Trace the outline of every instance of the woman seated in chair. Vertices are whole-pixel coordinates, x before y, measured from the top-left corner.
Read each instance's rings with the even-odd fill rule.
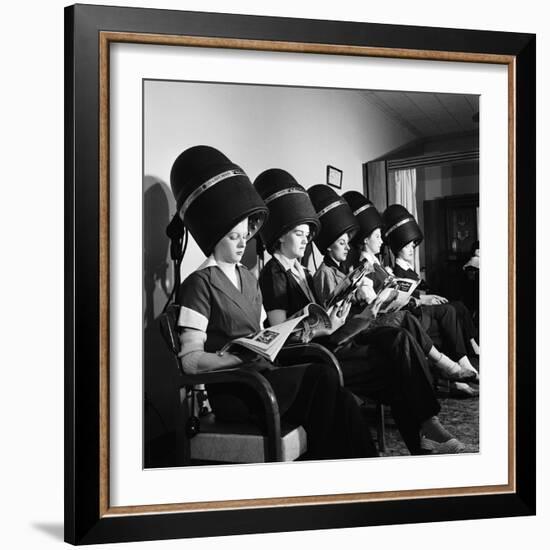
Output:
[[[387,278],[394,275],[392,269],[382,265],[378,257],[383,243],[381,231],[384,224],[382,217],[371,201],[367,199],[360,193],[356,191],[350,191],[342,195],[352,211],[359,229],[351,240],[345,235],[340,236],[329,248],[327,253],[330,259],[336,256],[343,259],[340,265],[344,265],[352,242],[356,253],[354,267],[365,261],[370,267],[371,271],[365,278],[366,283],[359,289],[360,297],[368,303],[372,301],[383,286]],[[440,377],[454,382],[473,379],[477,378],[477,373],[474,369],[459,363],[437,349],[432,339],[420,322],[412,313],[405,309],[397,312],[379,315],[376,320],[377,324],[388,324],[405,328],[413,335],[433,365]],[[318,293],[323,296],[330,296],[332,278],[328,277],[319,277],[318,288]],[[337,276],[332,265],[331,271]],[[326,255],[324,264],[327,264]],[[324,272],[328,271],[325,266]],[[346,243],[343,247],[342,241]]]
[[[475,330],[470,313],[462,302],[449,302],[446,298],[433,294],[426,293],[428,287],[422,280],[414,294],[414,302],[411,308],[412,313],[417,316],[428,333],[434,336],[439,334],[442,340],[442,347],[446,354],[465,368],[471,371],[476,371],[467,356],[477,355],[479,351],[475,337]],[[423,239],[422,233],[413,216],[401,205],[394,204],[388,207],[383,215],[385,228],[384,237],[395,256],[395,262],[393,269],[396,276],[415,280],[419,280],[419,276],[413,268],[414,249]]]
[[[307,459],[347,458],[376,456],[376,452],[360,410],[351,394],[340,386],[338,373],[328,365],[313,363],[283,368],[247,351],[237,353],[219,352],[225,344],[235,338],[248,335],[260,329],[262,299],[257,280],[240,262],[247,240],[261,225],[268,210],[244,172],[217,150],[206,146],[196,146],[185,151],[176,159],[171,172],[171,185],[182,221],[207,257],[206,261],[181,284],[176,298],[181,307],[178,324],[181,328],[181,360],[184,370],[192,373],[218,370],[242,365],[260,372],[270,383],[276,396],[282,420],[302,424],[307,434]],[[217,418],[233,421],[256,420],[261,405],[246,387],[238,384],[208,385],[209,400]]]
[[[341,364],[345,385],[359,395],[376,397],[391,404],[394,419],[411,454],[421,454],[429,450],[441,452],[460,452],[465,447],[442,427],[437,417],[440,407],[435,397],[427,364],[422,350],[406,330],[392,327],[381,327],[375,331],[370,331],[365,340],[356,338],[344,347],[334,346],[335,342],[325,338],[323,344],[332,345]],[[254,184],[269,209],[269,217],[259,232],[266,249],[273,255],[260,274],[260,283],[269,324],[274,325],[282,322],[311,302],[318,302],[310,273],[300,264],[307,244],[320,228],[319,218],[307,193],[288,172],[272,168],[259,175]],[[339,204],[328,204],[320,210],[321,218],[326,213],[339,220]],[[345,319],[350,307],[339,313],[337,305],[329,314]],[[380,304],[373,304],[373,310]]]

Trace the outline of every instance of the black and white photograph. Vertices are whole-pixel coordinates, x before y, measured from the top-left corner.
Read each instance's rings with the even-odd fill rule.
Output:
[[[480,334],[480,218],[486,214],[480,208],[480,95],[402,90],[351,89],[143,79],[143,467],[150,468],[360,459],[384,460],[388,457],[476,454],[480,452],[479,402],[483,391]],[[270,359],[242,347],[226,348],[229,342],[287,322],[313,302],[325,309],[328,321],[311,331],[294,327],[280,351]]]

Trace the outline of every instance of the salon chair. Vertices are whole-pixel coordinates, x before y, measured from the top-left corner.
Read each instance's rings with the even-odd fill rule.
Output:
[[[278,406],[272,387],[262,375],[242,367],[238,367],[197,374],[188,374],[183,371],[179,357],[180,343],[177,331],[178,304],[170,304],[160,318],[161,333],[175,359],[178,372],[178,386],[181,420],[178,424],[176,436],[176,452],[178,465],[209,463],[249,463],[291,461],[300,457],[307,449],[307,434],[302,426],[281,424]],[[194,402],[195,393],[205,391],[196,387],[206,384],[228,384],[245,384],[257,393],[263,407],[263,429],[251,422],[232,423],[219,421],[211,411],[201,415],[196,413],[194,406],[190,407],[189,401]],[[337,369],[342,384],[342,374],[336,357],[320,344],[291,344],[284,347],[277,357],[281,364],[297,364],[312,361],[322,361]]]

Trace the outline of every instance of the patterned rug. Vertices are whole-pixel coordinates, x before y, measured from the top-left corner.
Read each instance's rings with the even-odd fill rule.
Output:
[[[479,397],[463,398],[450,397],[448,391],[441,391],[437,393],[441,407],[439,417],[441,422],[448,431],[466,445],[465,452],[474,453],[479,451]],[[386,418],[385,426],[386,450],[381,456],[400,456],[409,454],[393,421],[390,408],[385,406]],[[373,427],[374,425],[372,416],[370,422]],[[373,438],[376,438],[375,430],[373,430]]]

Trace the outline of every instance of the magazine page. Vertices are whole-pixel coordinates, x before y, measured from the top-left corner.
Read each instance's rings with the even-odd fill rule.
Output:
[[[361,264],[346,276],[336,287],[330,299],[327,303],[326,308],[329,309],[336,304],[345,300],[349,300],[361,284],[364,276],[367,275],[373,271],[373,266],[364,260]]]
[[[282,323],[262,330],[251,336],[238,338],[225,345],[223,350],[226,350],[233,345],[240,345],[257,353],[270,360],[274,360],[277,355],[291,334],[298,332],[302,332],[300,339],[302,341],[309,341],[313,335],[313,331],[321,327],[325,327],[330,328],[331,324],[328,316],[323,308],[316,304],[310,303],[302,310]]]
[[[412,294],[418,285],[420,281],[404,278],[393,278],[389,283],[382,291],[388,288],[395,290],[385,302],[383,302],[379,310],[379,314],[380,314],[398,311],[408,304]]]
[[[248,337],[244,337],[238,338],[230,342],[224,349],[236,344],[243,346],[270,360],[273,360],[295,328],[306,315],[290,319],[280,324],[264,329],[257,333]]]
[[[329,317],[326,311],[320,305],[311,302],[303,311],[306,316],[302,318],[300,323],[296,329],[303,331],[301,337],[301,342],[309,342],[314,336],[316,331],[323,329],[330,329],[332,325]]]

